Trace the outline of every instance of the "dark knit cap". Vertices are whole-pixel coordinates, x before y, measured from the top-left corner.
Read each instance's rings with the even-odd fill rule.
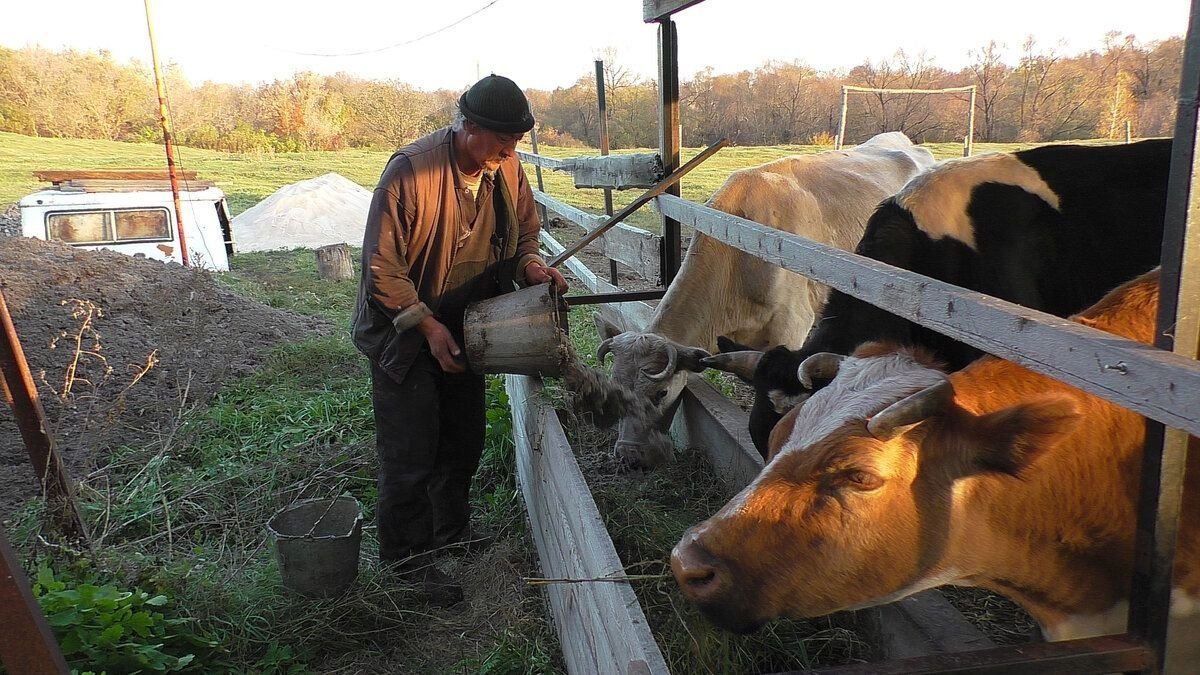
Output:
[[[459,98],[459,107],[465,118],[490,130],[502,133],[525,133],[534,127],[534,119],[527,100],[520,88],[511,80],[505,77],[493,74],[480,80]]]

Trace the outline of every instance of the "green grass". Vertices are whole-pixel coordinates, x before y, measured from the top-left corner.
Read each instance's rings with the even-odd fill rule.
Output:
[[[391,152],[385,151],[346,150],[334,152],[272,153],[237,154],[183,147],[177,149],[180,167],[198,172],[199,177],[212,180],[226,192],[234,216],[286,185],[334,171],[367,188],[373,188]],[[33,178],[32,171],[42,169],[135,168],[165,168],[165,152],[162,145],[79,139],[39,138],[0,132],[0,206],[47,186]],[[760,147],[725,147],[682,180],[682,197],[699,203],[707,199],[732,171],[793,154],[805,154],[827,150],[828,146],[787,145]],[[574,189],[571,174],[543,169],[545,191],[573,205],[599,213],[603,211],[603,191],[596,189]],[[594,157],[599,151],[587,148],[539,147],[543,155],[556,158],[585,155]],[[629,223],[657,231],[657,215],[647,208],[631,216]],[[928,145],[938,158],[961,157],[961,145],[953,143]],[[643,189],[614,191],[614,209],[620,209],[639,195]],[[1031,144],[976,144],[976,153],[1024,148]],[[698,154],[703,148],[684,148],[683,162]],[[617,150],[617,153],[657,152],[651,149]],[[533,167],[526,167],[531,183],[536,186]],[[527,143],[520,148],[532,151]]]

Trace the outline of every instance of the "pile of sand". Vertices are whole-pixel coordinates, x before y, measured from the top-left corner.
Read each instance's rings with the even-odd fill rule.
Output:
[[[232,226],[236,252],[302,248],[313,248],[340,243],[361,246],[372,193],[341,175],[331,172],[319,177],[287,185],[233,219]]]

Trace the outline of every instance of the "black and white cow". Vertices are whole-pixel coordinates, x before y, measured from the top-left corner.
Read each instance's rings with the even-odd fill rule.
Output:
[[[915,177],[899,193],[882,203],[869,220],[855,253],[947,282],[1060,316],[1067,316],[1096,302],[1105,292],[1155,266],[1159,261],[1172,140],[1159,139],[1112,146],[1051,145],[1012,153],[996,153],[945,162]],[[781,414],[806,399],[822,381],[801,382],[797,367],[810,355],[821,352],[848,354],[865,341],[886,341],[929,348],[952,369],[962,368],[981,352],[835,289],[801,349],[778,347],[766,352],[724,353],[705,361],[708,365],[734,372],[755,384],[756,396],[750,419],[751,436],[761,452]],[[737,348],[730,341],[721,342],[722,353]]]

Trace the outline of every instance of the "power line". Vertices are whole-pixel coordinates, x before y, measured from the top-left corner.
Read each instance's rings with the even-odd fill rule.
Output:
[[[322,57],[338,57],[355,56],[376,53],[405,46],[428,38],[443,32],[475,16],[496,4],[500,0],[492,0],[485,5],[462,17],[449,24],[430,32],[402,42],[382,47],[352,52],[331,53],[298,52],[271,47],[277,51],[294,55]]]

